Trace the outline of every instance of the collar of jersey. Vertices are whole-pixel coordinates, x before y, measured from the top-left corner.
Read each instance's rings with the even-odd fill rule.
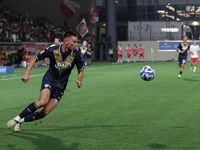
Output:
[[[61,52],[63,50],[61,48],[63,44],[62,43],[59,47],[59,51],[62,55],[63,54],[65,53]],[[71,51],[71,56],[73,53],[73,51]]]

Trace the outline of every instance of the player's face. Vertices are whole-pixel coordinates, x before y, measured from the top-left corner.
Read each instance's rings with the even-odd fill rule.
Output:
[[[55,39],[54,41],[55,45],[58,45],[59,43],[59,39]]]
[[[194,39],[193,44],[196,45],[196,40],[195,41]]]
[[[187,37],[184,37],[183,40],[185,42],[187,42]]]
[[[74,48],[78,46],[77,43],[77,37],[73,36],[71,36],[68,41],[68,48],[72,50],[76,49]]]
[[[83,43],[83,46],[86,46],[87,42],[85,41],[83,41],[82,45]]]

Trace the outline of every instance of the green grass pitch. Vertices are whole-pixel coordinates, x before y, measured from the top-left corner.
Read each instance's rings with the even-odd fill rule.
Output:
[[[22,124],[22,131],[19,133],[14,133],[13,128],[9,130],[6,126],[6,122],[17,115],[29,104],[38,99],[42,77],[48,68],[43,66],[34,67],[31,72],[31,76],[29,81],[26,85],[20,80],[26,68],[16,68],[14,74],[0,75],[0,114],[1,118],[0,125],[0,149],[3,150],[150,150],[154,149],[171,150],[200,150],[200,106],[199,95],[200,77],[200,66],[196,73],[189,70],[190,63],[188,62],[180,80],[177,76],[180,70],[176,62],[141,62],[133,63],[113,64],[110,62],[92,62],[92,66],[87,66],[84,72],[83,87],[78,89],[75,82],[77,77],[77,71],[73,70],[68,83],[65,93],[57,107],[45,118],[34,122],[26,123]],[[150,65],[156,70],[156,78],[152,81],[144,81],[139,77],[140,69],[146,65]]]

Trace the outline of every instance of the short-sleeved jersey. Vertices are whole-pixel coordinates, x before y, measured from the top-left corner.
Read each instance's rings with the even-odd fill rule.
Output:
[[[180,43],[179,44],[177,48],[181,51],[183,51],[183,53],[179,53],[179,57],[181,58],[185,58],[186,60],[187,56],[187,50],[191,49],[190,48],[190,44],[188,43],[182,43],[184,42]]]
[[[133,53],[137,53],[137,47],[135,45],[133,48]]]
[[[200,49],[198,45],[191,45],[190,47],[190,51],[194,53],[192,55],[191,53],[191,58],[198,58],[198,53]]]
[[[139,52],[140,54],[144,53],[144,49],[142,45],[140,48],[139,46]]]
[[[88,47],[85,47],[85,49],[82,45],[79,49],[80,53],[81,51],[82,57],[87,57],[87,55]]]
[[[49,78],[49,80],[58,85],[62,89],[66,89],[66,87],[69,77],[74,66],[76,64],[78,70],[82,70],[83,68],[83,63],[82,58],[80,52],[79,52],[75,49],[67,54],[64,54],[62,51],[62,45],[57,45],[59,46],[50,47],[41,52],[37,55],[36,56],[37,60],[41,60],[47,57],[48,58],[50,59],[50,66],[48,70],[44,76],[45,78]]]
[[[30,59],[28,55],[24,55],[23,60],[27,62],[29,62],[29,58]]]
[[[127,47],[126,49],[128,54],[131,54],[131,47]]]
[[[122,54],[122,49],[119,45],[118,48],[118,54]]]
[[[87,52],[91,53],[92,52],[91,48],[88,47]]]

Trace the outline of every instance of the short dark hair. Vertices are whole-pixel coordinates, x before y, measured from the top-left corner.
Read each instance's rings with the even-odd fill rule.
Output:
[[[73,36],[78,37],[78,36],[74,31],[68,30],[70,31],[66,31],[63,35],[63,39],[67,37],[69,37]]]
[[[60,38],[59,37],[55,37],[54,39],[58,39],[60,42]]]

